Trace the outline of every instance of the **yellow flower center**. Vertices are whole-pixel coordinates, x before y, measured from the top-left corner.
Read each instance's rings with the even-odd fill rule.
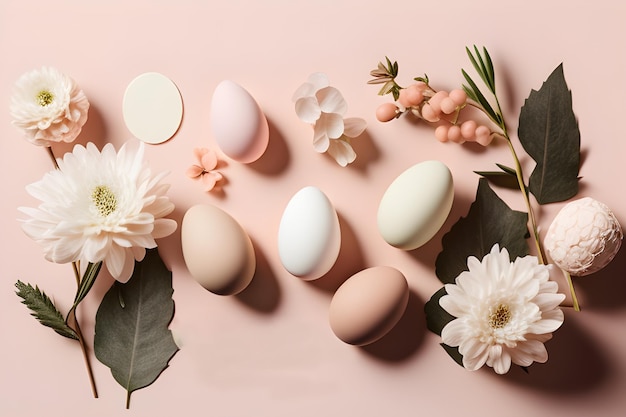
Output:
[[[99,212],[102,217],[106,217],[115,211],[117,207],[117,200],[115,195],[108,186],[101,185],[95,187],[92,193],[92,200]]]
[[[491,309],[489,317],[489,324],[491,328],[495,329],[502,328],[506,326],[510,320],[512,316],[509,306],[502,304],[498,304],[495,308]]]
[[[36,99],[38,104],[43,107],[50,105],[54,100],[54,96],[51,92],[46,90],[42,90],[37,94]]]

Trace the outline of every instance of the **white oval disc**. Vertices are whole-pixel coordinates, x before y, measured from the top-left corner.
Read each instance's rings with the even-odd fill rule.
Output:
[[[171,138],[178,130],[182,121],[183,109],[182,99],[179,90],[171,80],[162,74],[154,72],[149,72],[137,76],[128,86],[123,97],[123,117],[128,128],[135,137],[149,144],[156,144],[164,142]]]

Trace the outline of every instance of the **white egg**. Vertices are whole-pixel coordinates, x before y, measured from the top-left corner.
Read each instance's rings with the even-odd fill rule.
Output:
[[[327,273],[335,263],[339,253],[341,242],[341,234],[338,216],[332,204],[328,198],[319,188],[312,186],[307,186],[298,191],[289,201],[282,215],[278,233],[278,249],[281,262],[285,269],[293,275],[306,280],[313,280],[319,278]]]
[[[263,155],[269,143],[269,129],[267,119],[258,104],[249,92],[237,83],[226,79],[217,85],[212,97],[210,119],[211,128],[216,142],[225,155],[240,163],[250,163],[255,161]]]
[[[195,205],[188,209],[184,216],[181,227],[181,240],[183,257],[186,265],[192,277],[207,290],[219,295],[234,295],[244,290],[250,283],[256,270],[256,259],[254,250],[251,240],[245,231],[235,219],[223,210],[213,205]]]
[[[439,161],[425,161],[411,167],[399,175],[389,186],[381,199],[377,215],[377,221],[380,234],[387,243],[395,247],[406,250],[413,250],[425,244],[438,232],[447,218],[451,209],[454,197],[453,179],[450,171],[446,165]]]

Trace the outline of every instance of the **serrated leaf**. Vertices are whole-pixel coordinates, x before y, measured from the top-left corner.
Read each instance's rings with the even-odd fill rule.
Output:
[[[95,353],[98,360],[110,368],[114,379],[127,390],[126,406],[128,409],[131,393],[152,384],[167,367],[170,360],[178,350],[168,326],[174,316],[174,307],[172,281],[172,274],[164,265],[156,249],[150,249],[143,260],[136,263],[132,278],[125,284],[116,281],[104,297],[96,315],[94,346]]]
[[[489,186],[487,180],[483,178],[479,182],[475,200],[470,207],[467,217],[460,218],[442,238],[442,251],[438,256],[435,264],[437,277],[444,283],[454,283],[456,277],[463,271],[467,269],[467,259],[470,255],[480,259],[489,252],[493,245],[497,243],[508,250],[511,260],[528,254],[528,246],[526,240],[528,233],[527,223],[528,219],[527,213],[512,210],[501,200]]]
[[[580,132],[572,107],[572,100],[571,93],[566,84],[561,63],[552,73],[538,91],[532,90],[521,110],[519,119],[518,136],[523,147],[537,164],[529,179],[529,189],[540,204],[564,201],[576,195],[578,191],[578,177],[580,161]]]
[[[78,340],[78,336],[75,331],[66,324],[62,315],[49,297],[36,286],[34,287],[30,284],[26,284],[18,280],[15,285],[17,289],[16,294],[22,299],[22,303],[26,305],[31,311],[31,315],[35,317],[42,325],[52,328],[57,333],[63,336],[71,339]]]

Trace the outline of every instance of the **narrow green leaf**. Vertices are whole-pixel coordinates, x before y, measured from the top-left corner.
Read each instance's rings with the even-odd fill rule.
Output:
[[[67,326],[62,315],[55,306],[51,299],[36,286],[32,288],[32,285],[24,283],[18,280],[15,285],[18,290],[16,293],[22,299],[22,303],[26,305],[31,311],[31,315],[35,317],[42,325],[52,328],[56,332],[61,335],[68,338],[78,340],[78,337],[74,330]]]
[[[480,259],[489,252],[493,245],[497,243],[508,250],[511,260],[528,254],[528,246],[526,240],[528,236],[527,222],[528,218],[527,213],[511,210],[493,191],[489,186],[487,180],[483,178],[479,182],[475,200],[470,207],[467,217],[459,219],[442,238],[442,251],[438,256],[435,263],[436,274],[442,283],[453,283],[458,275],[467,268],[467,259],[470,255]]]
[[[480,104],[491,119],[498,124],[500,120],[491,106],[475,83],[467,73],[462,69],[462,73],[469,85],[474,94],[475,100]]]
[[[529,179],[529,189],[540,204],[564,201],[576,195],[578,191],[578,177],[580,161],[580,133],[575,115],[572,108],[572,98],[564,77],[562,63],[551,74],[538,91],[532,90],[521,110],[519,120],[518,135],[521,143],[525,150],[536,162],[536,166]]]
[[[131,393],[152,384],[167,367],[170,360],[178,350],[168,326],[174,316],[174,307],[172,281],[172,274],[164,265],[156,249],[147,250],[144,260],[135,264],[135,269],[131,278],[126,284],[115,282],[103,299],[96,316],[94,348],[97,359],[110,368],[114,379],[127,390],[127,400],[126,405],[128,409]]]
[[[494,95],[496,94],[495,73],[493,63],[491,58],[490,55],[485,47],[483,47],[483,53],[484,51],[486,69],[488,78],[490,81],[490,87],[491,91]]]
[[[515,169],[504,165],[499,163],[496,163],[496,167],[497,166],[504,172],[516,177],[517,175],[516,171]]]
[[[517,178],[514,173],[512,176],[509,172],[495,171],[473,171],[477,174],[487,179],[491,183],[508,189],[512,189],[519,190],[519,186]]]

